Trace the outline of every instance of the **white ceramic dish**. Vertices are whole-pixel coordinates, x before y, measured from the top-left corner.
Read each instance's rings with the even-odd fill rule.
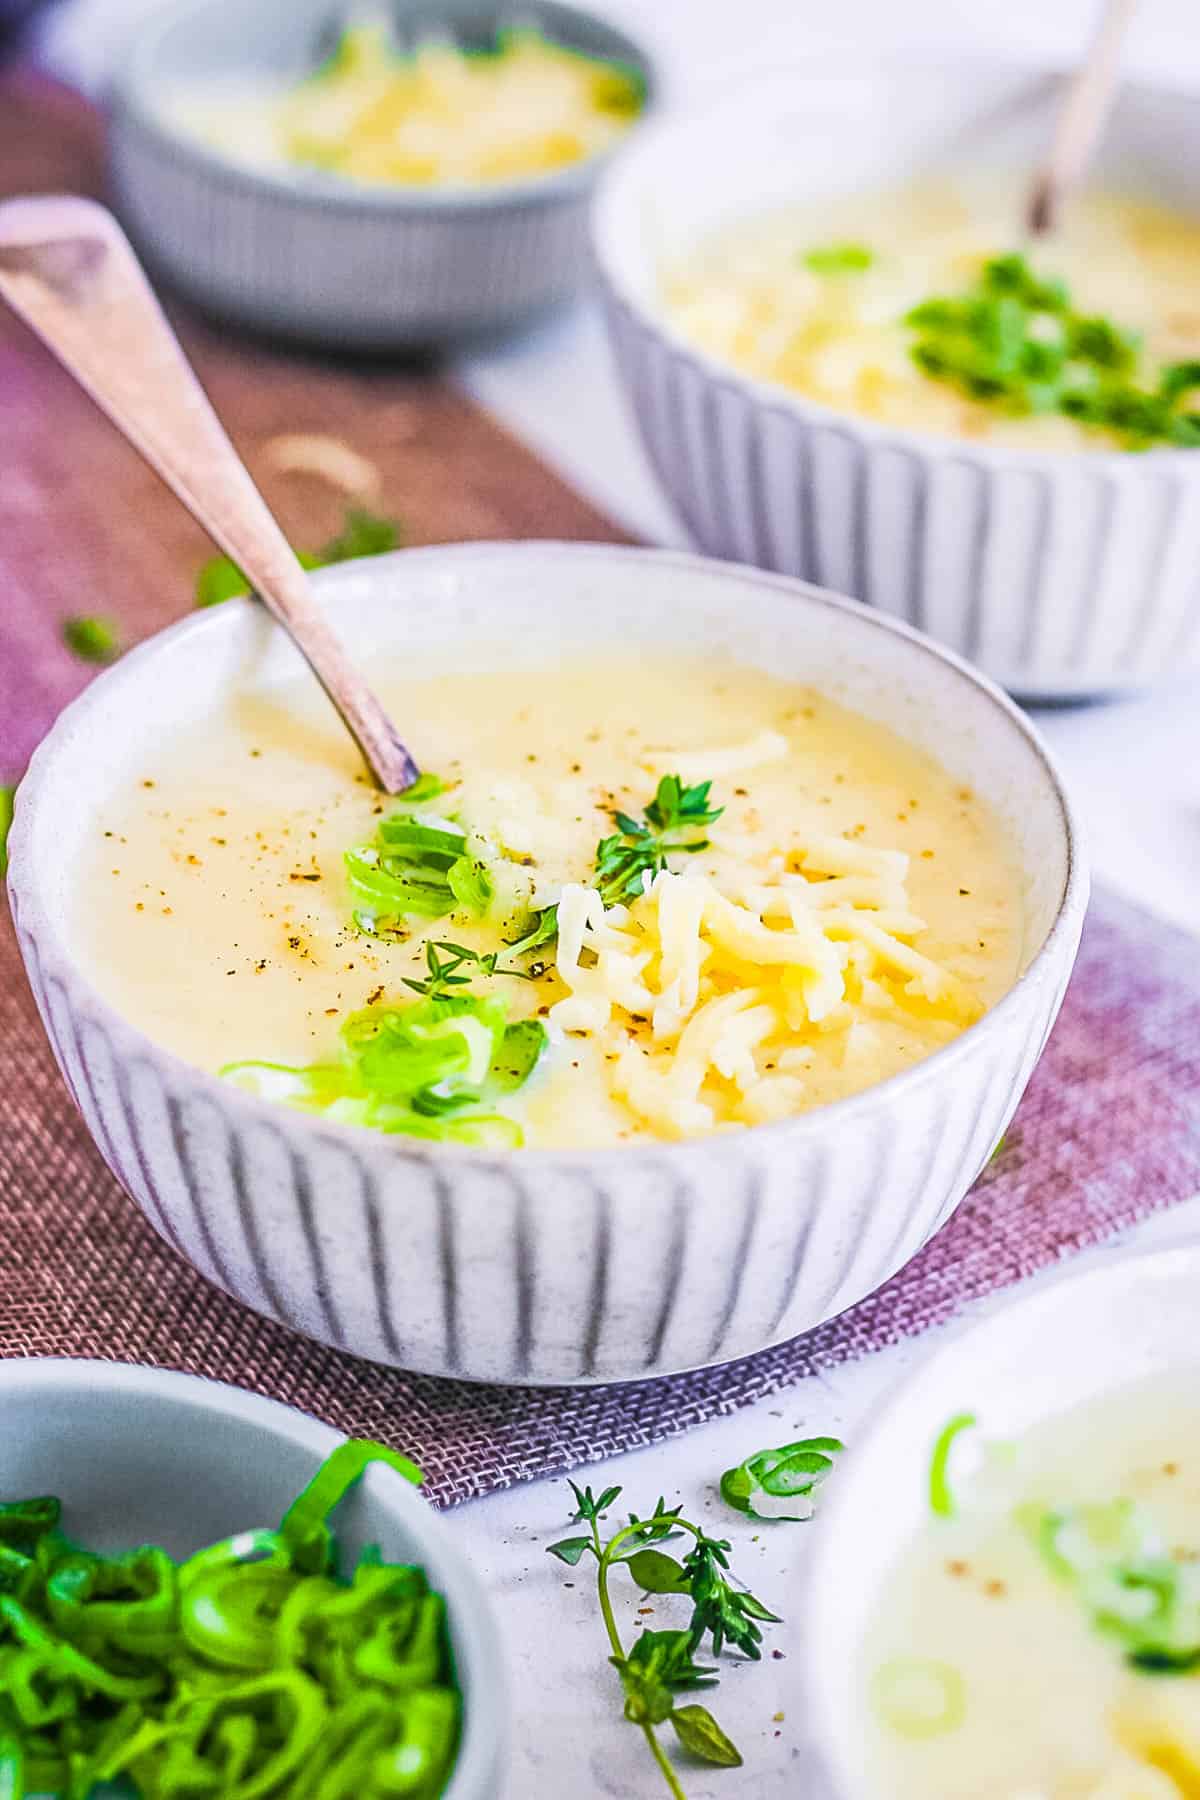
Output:
[[[972,1411],[988,1435],[1013,1438],[1042,1420],[1144,1377],[1196,1362],[1196,1296],[1200,1280],[1200,1245],[1115,1257],[1107,1266],[1052,1280],[976,1325],[954,1331],[885,1404],[839,1465],[837,1480],[826,1487],[808,1559],[803,1660],[806,1729],[817,1755],[812,1800],[882,1800],[868,1785],[863,1767],[862,1656],[865,1634],[891,1564],[928,1518],[928,1471],[933,1443],[951,1416]]]
[[[233,1387],[183,1374],[96,1360],[14,1359],[0,1363],[0,1421],[3,1431],[0,1500],[55,1493],[64,1500],[64,1529],[80,1542],[111,1552],[154,1541],[179,1557],[249,1527],[275,1524],[327,1455],[343,1440],[342,1434],[292,1409]],[[457,1673],[465,1701],[461,1751],[444,1800],[496,1800],[507,1759],[508,1687],[499,1638],[486,1595],[444,1524],[408,1482],[384,1465],[371,1467],[336,1515],[339,1537],[353,1551],[377,1542],[387,1557],[420,1562],[446,1600]]]
[[[70,938],[74,854],[96,806],[157,739],[210,708],[234,683],[295,673],[296,654],[250,602],[230,603],[180,623],[105,672],[59,720],[20,785],[10,846],[10,887],[22,954],[58,1061],[106,1160],[158,1229],[205,1273],[249,1305],[307,1334],[396,1366],[503,1382],[581,1382],[649,1376],[733,1358],[808,1330],[880,1285],[945,1221],[987,1159],[1018,1101],[1057,1012],[1077,947],[1088,887],[1068,805],[1038,739],[1015,708],[956,659],[878,613],[784,579],[670,554],[591,546],[530,544],[428,548],[324,572],[317,586],[352,654],[367,665],[384,647],[403,648],[415,668],[447,656],[458,667],[601,652],[707,651],[814,684],[929,750],[991,801],[1019,852],[1027,921],[1022,977],[994,1009],[951,1044],[896,1078],[791,1122],[679,1144],[488,1154],[381,1137],[269,1105],[163,1052],[114,1013],[91,986]]]
[[[1035,66],[959,58],[804,65],[739,85],[736,95],[693,115],[653,126],[612,165],[598,196],[594,229],[616,362],[654,467],[691,535],[705,551],[799,576],[856,596],[948,643],[1004,686],[1027,697],[1076,697],[1138,687],[1200,666],[1200,617],[1193,578],[1200,547],[1200,452],[1040,454],[903,431],[828,409],[714,360],[675,331],[659,297],[659,271],[721,227],[814,196],[896,183],[962,167],[1028,168],[1048,136],[1060,77]],[[1095,182],[1140,190],[1193,213],[1200,212],[1200,105],[1193,96],[1128,84],[1121,91],[1096,169]]]
[[[199,80],[298,79],[319,64],[342,14],[327,0],[255,0],[254,6],[232,6],[225,0],[176,0],[140,26],[117,75],[112,96],[111,167],[117,205],[136,242],[156,268],[206,309],[261,331],[352,350],[376,351],[437,342],[504,325],[568,298],[591,271],[586,217],[601,157],[531,180],[464,189],[378,189],[304,171],[258,171],[210,150],[172,120],[167,97],[181,84]],[[601,18],[552,0],[394,0],[388,9],[398,32],[416,41],[434,31],[468,44],[487,41],[499,22],[533,23],[569,47],[627,62],[642,71],[653,99],[653,72],[641,48]]]

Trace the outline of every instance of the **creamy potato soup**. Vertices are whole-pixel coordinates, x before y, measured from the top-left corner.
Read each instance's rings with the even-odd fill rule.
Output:
[[[221,153],[258,166],[310,168],[360,183],[397,187],[481,186],[546,175],[612,148],[645,106],[645,83],[634,69],[558,45],[530,29],[501,30],[492,48],[464,50],[450,41],[429,40],[409,55],[393,45],[386,25],[364,24],[346,30],[334,55],[307,79],[286,88],[255,80],[196,83],[167,97],[171,118]]]
[[[965,1430],[954,1445],[947,1499],[952,1516],[934,1518],[904,1554],[887,1582],[869,1638],[862,1673],[871,1791],[892,1800],[1185,1800],[1200,1794],[1200,1373],[1200,1368],[1135,1384],[1042,1424],[1015,1444],[996,1444]]]
[[[1043,246],[1021,248],[1022,191],[980,180],[844,196],[728,227],[662,273],[662,299],[679,330],[703,349],[753,376],[784,385],[828,407],[903,428],[1050,451],[1200,445],[1200,394],[1200,222],[1157,205],[1114,195],[1084,194],[1067,209],[1062,228]]]
[[[162,1046],[259,1093],[378,1129],[479,1144],[593,1145],[692,1135],[779,1119],[852,1093],[909,1066],[959,1034],[1012,985],[1021,953],[1022,909],[1014,855],[990,809],[947,771],[887,731],[811,692],[743,667],[678,659],[668,680],[649,660],[418,680],[373,670],[384,699],[429,772],[408,795],[385,799],[370,786],[343,731],[309,685],[242,699],[148,756],[97,819],[75,923],[95,983],[122,1013]]]

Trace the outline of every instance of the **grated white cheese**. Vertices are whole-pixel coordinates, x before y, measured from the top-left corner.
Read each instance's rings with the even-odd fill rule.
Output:
[[[810,1046],[840,1033],[842,1061],[866,1058],[877,1043],[872,1018],[894,1018],[916,1009],[925,1025],[943,1023],[948,1036],[979,1013],[979,1004],[963,983],[907,942],[926,928],[906,904],[907,857],[844,839],[818,839],[776,860],[770,879],[736,874],[727,893],[712,874],[660,872],[639,898],[606,910],[595,888],[566,883],[559,904],[558,976],[569,992],[550,1011],[554,1028],[604,1038],[611,1091],[636,1115],[668,1138],[787,1116],[801,1103]],[[786,872],[797,864],[825,880]]]

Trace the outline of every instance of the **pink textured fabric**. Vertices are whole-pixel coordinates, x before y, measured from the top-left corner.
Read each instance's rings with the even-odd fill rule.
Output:
[[[238,1383],[302,1408],[347,1431],[380,1437],[418,1457],[436,1501],[449,1503],[644,1445],[741,1406],[828,1364],[847,1360],[946,1320],[966,1304],[1200,1189],[1200,962],[1194,941],[1110,896],[1096,900],[1062,1015],[1002,1152],[943,1231],[880,1292],[810,1336],[725,1367],[663,1381],[572,1391],[474,1386],[388,1371],[299,1338],[251,1313],[208,1284],[161,1241],[106,1171],[51,1062],[5,919],[0,926],[0,1354],[97,1356],[183,1369]]]

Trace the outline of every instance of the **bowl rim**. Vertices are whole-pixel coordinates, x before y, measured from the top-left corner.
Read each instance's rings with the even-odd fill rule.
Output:
[[[1027,966],[998,1001],[952,1040],[892,1077],[798,1115],[724,1134],[722,1141],[788,1144],[851,1124],[883,1094],[898,1102],[921,1084],[951,1076],[960,1059],[971,1054],[983,1035],[1001,1029],[1024,1009],[1025,997],[1078,936],[1088,899],[1089,876],[1080,827],[1053,757],[1028,718],[1000,688],[958,654],[890,614],[792,577],[683,552],[623,545],[539,540],[457,543],[402,550],[314,572],[318,595],[333,594],[340,584],[371,579],[409,559],[467,567],[493,559],[547,563],[579,559],[599,565],[616,560],[754,586],[777,595],[780,605],[798,601],[902,640],[947,667],[978,692],[1025,742],[1038,761],[1059,812],[1066,868],[1062,891],[1051,925]],[[305,1142],[327,1142],[365,1154],[386,1152],[505,1169],[511,1158],[553,1166],[627,1163],[640,1153],[673,1162],[713,1156],[714,1134],[672,1141],[644,1140],[595,1147],[530,1145],[503,1151],[409,1139],[332,1121],[253,1095],[167,1049],[132,1024],[94,987],[25,875],[40,790],[48,781],[68,728],[78,728],[116,683],[136,681],[164,644],[226,629],[221,621],[244,617],[257,602],[236,598],[216,608],[194,610],[137,646],[95,677],[63,711],[37,747],[18,786],[8,844],[8,882],[18,934],[33,937],[44,974],[57,976],[69,993],[71,1012],[97,1020],[123,1058],[165,1068],[174,1086],[201,1092],[221,1110],[233,1106],[249,1117],[301,1132]]]
[[[608,163],[655,113],[663,90],[658,62],[643,45],[600,14],[569,0],[528,0],[530,14],[581,19],[620,47],[620,59],[636,68],[645,82],[646,96],[642,110],[617,142],[575,163],[547,173],[494,184],[458,184],[427,188],[368,184],[297,168],[294,173],[240,162],[172,123],[154,97],[156,84],[179,76],[158,66],[164,37],[175,27],[213,11],[227,11],[227,0],[176,0],[144,19],[126,39],[126,48],[108,92],[116,133],[132,124],[161,150],[217,186],[317,213],[342,212],[371,219],[473,215],[511,209],[535,209],[539,204],[574,199],[590,187]]]
[[[861,414],[828,406],[786,385],[740,370],[696,343],[677,327],[664,307],[652,307],[634,292],[623,271],[634,242],[629,228],[631,211],[648,190],[643,175],[660,147],[716,128],[722,119],[752,107],[758,116],[788,95],[798,104],[803,87],[819,86],[834,75],[852,75],[863,81],[884,78],[901,81],[919,71],[952,73],[959,80],[1006,73],[1033,81],[1064,80],[1072,70],[1065,60],[1044,60],[1007,53],[995,57],[970,49],[930,53],[905,48],[862,56],[838,50],[768,66],[753,81],[747,71],[737,91],[712,95],[666,116],[651,117],[635,142],[622,143],[598,182],[591,213],[591,237],[601,282],[609,297],[678,359],[692,362],[709,382],[733,390],[755,406],[820,427],[857,433],[873,449],[896,449],[932,459],[964,460],[991,470],[1079,469],[1104,475],[1135,477],[1138,469],[1200,470],[1200,454],[1182,448],[1157,448],[1138,453],[1107,448],[1069,450],[1001,445],[936,431],[892,425]],[[1122,82],[1121,94],[1144,100],[1191,103],[1200,114],[1200,94],[1182,84],[1136,78]]]
[[[499,1759],[506,1754],[510,1711],[507,1664],[492,1604],[482,1581],[441,1516],[411,1483],[385,1463],[370,1468],[366,1478],[387,1488],[386,1504],[399,1514],[417,1546],[431,1542],[442,1565],[438,1580],[461,1641],[456,1647],[457,1661],[469,1671],[470,1701],[465,1709],[461,1742],[445,1800],[487,1795]],[[220,1418],[237,1417],[269,1436],[284,1439],[323,1460],[348,1434],[293,1406],[236,1385],[184,1371],[114,1359],[60,1356],[0,1359],[0,1406],[10,1390],[20,1387],[50,1393],[83,1386],[139,1397],[155,1397]]]
[[[831,1800],[869,1800],[863,1782],[855,1782],[839,1749],[844,1733],[833,1722],[843,1716],[833,1661],[829,1658],[827,1622],[837,1617],[840,1595],[838,1545],[843,1504],[837,1497],[838,1485],[847,1491],[855,1480],[855,1461],[894,1417],[903,1412],[937,1370],[964,1355],[976,1361],[996,1333],[1008,1334],[1024,1320],[1036,1321],[1056,1312],[1065,1291],[1110,1285],[1120,1290],[1144,1272],[1185,1279],[1193,1289],[1200,1274],[1200,1239],[1121,1251],[1086,1268],[1059,1268],[1028,1278],[1022,1289],[980,1317],[976,1311],[951,1323],[906,1372],[869,1407],[846,1469],[817,1510],[815,1529],[806,1551],[807,1561],[803,1579],[805,1613],[811,1627],[805,1634],[800,1666],[806,1735],[819,1751],[822,1773],[831,1781]],[[1044,1421],[1055,1414],[1055,1393],[1046,1386]]]

